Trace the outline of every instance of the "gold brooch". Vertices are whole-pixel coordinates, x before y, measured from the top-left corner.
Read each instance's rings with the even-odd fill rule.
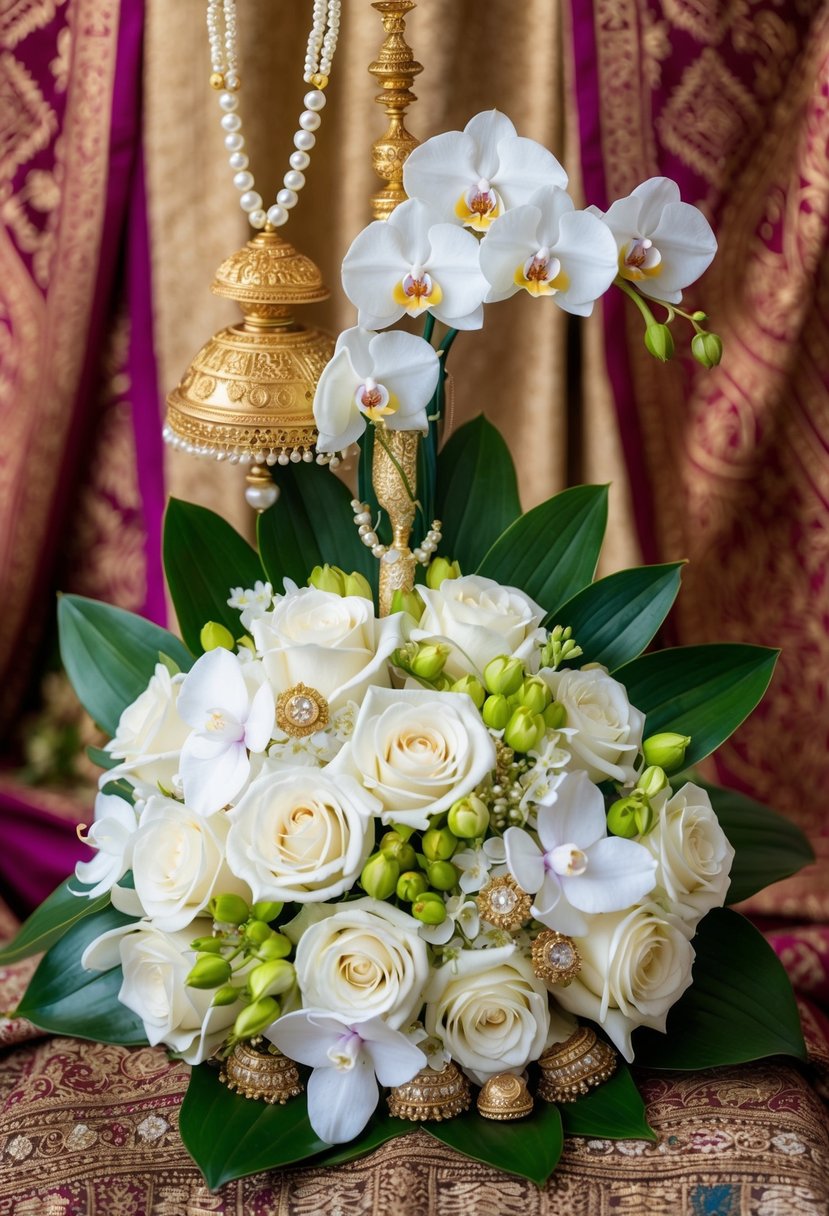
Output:
[[[284,1105],[290,1098],[300,1095],[303,1088],[296,1064],[261,1038],[238,1043],[222,1066],[220,1079],[229,1088],[248,1098],[262,1100],[267,1103]]]
[[[303,737],[325,728],[329,721],[329,708],[327,700],[314,688],[299,683],[280,694],[276,704],[276,723],[285,734],[295,737]]]
[[[615,1071],[618,1058],[614,1049],[598,1037],[592,1028],[581,1026],[563,1042],[552,1045],[538,1060],[541,1072],[537,1093],[545,1101],[556,1103],[571,1102],[608,1079]]]
[[[501,1073],[486,1081],[479,1094],[477,1101],[478,1112],[485,1118],[501,1121],[521,1119],[530,1114],[533,1108],[533,1100],[523,1078],[509,1073]]]
[[[543,929],[532,943],[532,966],[535,974],[549,984],[567,985],[578,975],[582,966],[582,960],[574,941],[571,937],[549,929]]]
[[[417,1121],[429,1120],[440,1121],[452,1118],[466,1111],[471,1103],[470,1088],[466,1077],[454,1063],[449,1062],[439,1072],[428,1067],[421,1070],[408,1082],[393,1088],[388,1097],[389,1114],[394,1117]]]
[[[521,888],[511,875],[492,878],[477,896],[478,911],[482,919],[498,928],[513,931],[519,929],[530,918],[532,902],[530,895]]]

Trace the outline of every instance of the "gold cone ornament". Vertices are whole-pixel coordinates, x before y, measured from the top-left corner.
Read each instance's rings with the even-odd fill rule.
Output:
[[[299,1095],[303,1089],[296,1064],[263,1038],[237,1043],[221,1067],[220,1079],[230,1089],[246,1097],[272,1104],[284,1104],[291,1098]]]
[[[577,1030],[564,1041],[551,1045],[539,1059],[540,1077],[537,1089],[538,1096],[548,1102],[560,1103],[573,1101],[610,1078],[616,1069],[618,1061],[617,1053],[609,1044],[599,1038],[591,1027],[580,1026]]]
[[[501,1073],[487,1080],[478,1095],[477,1104],[478,1112],[485,1118],[500,1121],[510,1121],[524,1118],[533,1111],[533,1101],[524,1078],[510,1073]]]
[[[417,1121],[441,1121],[455,1117],[468,1109],[471,1103],[470,1086],[465,1076],[453,1062],[447,1062],[441,1071],[427,1067],[422,1069],[410,1081],[391,1089],[388,1098],[389,1113],[394,1117]]]

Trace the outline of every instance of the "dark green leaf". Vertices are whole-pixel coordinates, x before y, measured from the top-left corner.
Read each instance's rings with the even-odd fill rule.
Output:
[[[185,671],[192,665],[192,657],[178,639],[166,630],[137,615],[105,603],[69,594],[60,596],[58,603],[58,619],[61,657],[69,678],[81,703],[103,730],[114,736],[122,710],[137,698],[146,688],[158,662],[160,652],[167,654]]]
[[[135,791],[133,786],[129,782],[124,779],[107,781],[101,788],[101,793],[115,795],[123,799],[133,806],[135,805]]]
[[[687,765],[698,763],[730,736],[760,701],[771,678],[778,652],[767,648],[741,644],[724,643],[674,648],[642,656],[616,670],[615,677],[625,685],[631,703],[647,714],[645,736],[672,730],[692,737],[685,759]]]
[[[418,1129],[418,1124],[392,1117],[385,1113],[374,1115],[362,1134],[349,1144],[333,1146],[330,1150],[315,1158],[313,1165],[326,1167],[340,1165],[366,1155],[390,1140],[409,1134]],[[385,1104],[382,1097],[381,1105]]]
[[[431,1136],[466,1156],[507,1172],[527,1178],[542,1187],[558,1164],[563,1146],[563,1134],[561,1117],[558,1108],[551,1104],[537,1102],[534,1111],[528,1118],[514,1122],[501,1122],[485,1119],[473,1110],[454,1119],[439,1123],[425,1123],[424,1128]]]
[[[439,454],[437,464],[437,516],[442,522],[443,540],[439,550],[449,558],[458,560],[464,573],[475,571],[490,548],[501,535],[521,514],[515,470],[508,448],[497,429],[481,414],[454,433]]]
[[[666,1035],[650,1030],[637,1031],[634,1037],[635,1063],[649,1067],[688,1070],[740,1063],[779,1054],[807,1058],[795,997],[784,967],[760,932],[735,911],[726,908],[712,910],[701,923],[693,942],[696,957],[693,968],[693,983],[669,1013]]]
[[[263,569],[255,550],[221,517],[208,509],[173,498],[169,500],[165,516],[163,546],[165,573],[183,637],[192,652],[197,655],[202,653],[200,631],[209,620],[222,624],[237,638],[242,632],[238,610],[229,607],[227,603],[232,587],[252,588],[257,580],[263,580]]]
[[[80,957],[87,946],[102,933],[134,921],[110,906],[85,917],[68,930],[48,951],[37,968],[17,1011],[43,1030],[58,1034],[67,1034],[100,1042],[142,1046],[147,1042],[142,1021],[117,999],[123,978],[120,966],[104,972],[83,970]]]
[[[192,1069],[189,1086],[180,1111],[179,1130],[186,1148],[199,1167],[209,1187],[214,1190],[232,1180],[304,1160],[330,1148],[312,1131],[308,1119],[305,1095],[292,1099],[284,1106],[248,1099],[229,1090],[219,1079],[218,1071],[207,1063]]]
[[[534,508],[516,520],[489,549],[478,568],[478,573],[522,590],[551,614],[590,582],[595,572],[607,520],[607,486],[581,486],[566,490]]]
[[[29,917],[20,928],[14,939],[0,950],[0,964],[9,964],[47,950],[77,922],[109,905],[110,897],[108,892],[90,900],[85,893],[91,890],[90,886],[82,884],[73,877],[64,881]]]
[[[113,768],[122,763],[122,760],[115,757],[108,751],[89,745],[86,749],[87,755],[92,762],[97,766],[105,770]]]
[[[573,1102],[562,1104],[560,1108],[565,1134],[610,1139],[641,1139],[656,1140],[656,1134],[648,1123],[645,1105],[627,1066],[620,1061],[614,1074],[609,1080]]]
[[[619,571],[586,587],[557,611],[555,623],[573,627],[573,635],[584,653],[578,660],[579,667],[588,662],[600,663],[611,671],[637,657],[650,643],[669,611],[679,590],[682,562]]]

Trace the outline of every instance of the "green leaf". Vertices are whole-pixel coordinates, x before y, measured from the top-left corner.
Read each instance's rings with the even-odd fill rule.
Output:
[[[779,651],[751,645],[724,643],[674,648],[642,656],[616,670],[614,675],[626,688],[631,703],[647,715],[645,736],[672,730],[692,737],[684,762],[689,766],[699,762],[730,736],[761,700],[770,680]]]
[[[181,1107],[179,1125],[182,1140],[212,1190],[238,1178],[302,1161],[329,1148],[311,1129],[307,1113],[307,1102],[304,1094],[281,1105],[270,1105],[238,1095],[221,1083],[217,1069],[207,1064],[192,1068],[189,1086]]]
[[[97,767],[107,770],[114,768],[124,761],[114,757],[109,751],[89,745],[86,749],[87,756]]]
[[[577,664],[599,663],[612,671],[635,658],[649,645],[670,609],[679,590],[682,562],[619,571],[586,587],[556,612],[556,623],[572,627],[574,638],[584,652]]]
[[[607,486],[579,486],[564,491],[522,515],[502,534],[485,555],[477,572],[504,584],[518,587],[543,607],[548,614],[555,614],[562,605],[590,582],[594,575],[607,521]]]
[[[441,554],[458,561],[465,573],[474,571],[497,539],[521,514],[516,475],[509,450],[498,430],[481,414],[454,433],[439,454],[437,464],[437,498],[436,515],[442,522]]]
[[[117,999],[122,980],[121,966],[103,972],[83,970],[80,957],[87,946],[102,933],[135,921],[110,906],[86,916],[68,930],[48,951],[40,963],[17,1010],[18,1014],[27,1018],[41,1029],[57,1034],[65,1034],[101,1042],[128,1045],[145,1045],[147,1041],[142,1021]]]
[[[790,876],[815,860],[814,853],[806,837],[793,823],[777,812],[738,792],[720,788],[694,778],[696,784],[707,790],[721,826],[735,850],[727,903],[737,903],[764,889],[769,885]]]
[[[424,1128],[431,1136],[466,1156],[497,1168],[529,1179],[539,1186],[543,1186],[557,1165],[563,1149],[563,1133],[561,1116],[556,1105],[538,1102],[532,1114],[528,1118],[512,1122],[486,1120],[474,1110],[458,1117],[441,1123],[425,1123]]]
[[[84,918],[108,906],[110,902],[109,891],[91,900],[84,894],[92,888],[81,883],[73,877],[63,881],[24,922],[14,939],[0,950],[0,964],[6,965],[47,950],[75,924]]]
[[[654,1140],[658,1138],[648,1123],[645,1105],[628,1068],[623,1062],[619,1061],[616,1071],[610,1079],[572,1103],[563,1103],[560,1108],[565,1134],[608,1139],[641,1139]]]
[[[159,660],[159,653],[168,654],[185,672],[192,665],[192,657],[178,639],[166,630],[137,615],[105,603],[66,593],[58,599],[58,620],[61,657],[68,676],[81,703],[100,727],[110,735],[115,735],[121,712],[145,690]]]
[[[382,1114],[375,1113],[367,1126],[358,1138],[347,1144],[333,1146],[330,1150],[315,1158],[313,1163],[314,1167],[340,1165],[366,1155],[390,1140],[410,1134],[418,1129],[419,1124]],[[381,1097],[381,1105],[385,1102]]]
[[[635,1063],[656,1068],[690,1070],[741,1063],[779,1054],[807,1058],[795,997],[784,967],[762,934],[741,915],[728,908],[712,910],[702,921],[693,942],[696,957],[693,968],[693,983],[668,1014],[666,1035],[650,1030],[637,1031],[634,1037]]]
[[[238,611],[226,604],[232,587],[252,588],[257,580],[263,580],[262,566],[254,549],[221,517],[208,509],[171,498],[165,514],[163,548],[165,572],[184,640],[195,655],[202,654],[200,632],[205,623],[212,620],[224,625],[236,637],[242,632]]]

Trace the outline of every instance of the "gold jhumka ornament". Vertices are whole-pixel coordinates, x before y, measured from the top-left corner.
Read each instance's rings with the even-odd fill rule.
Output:
[[[487,1080],[478,1095],[477,1104],[478,1111],[484,1118],[500,1121],[508,1121],[520,1119],[529,1115],[533,1109],[533,1099],[523,1078],[510,1073],[501,1073]]]
[[[222,1065],[220,1078],[227,1087],[250,1099],[262,1100],[267,1103],[284,1105],[290,1099],[299,1095],[303,1089],[296,1064],[263,1039],[259,1038],[237,1044]]]
[[[538,1096],[548,1102],[558,1103],[574,1101],[611,1077],[616,1069],[618,1061],[617,1053],[609,1044],[599,1039],[594,1030],[586,1026],[581,1026],[564,1041],[553,1045],[539,1058],[540,1078],[537,1089]]]
[[[428,1067],[421,1070],[409,1081],[392,1089],[388,1097],[388,1108],[391,1116],[412,1121],[441,1121],[453,1118],[469,1109],[471,1102],[470,1086],[465,1076],[454,1063],[449,1062],[439,1071]]]

